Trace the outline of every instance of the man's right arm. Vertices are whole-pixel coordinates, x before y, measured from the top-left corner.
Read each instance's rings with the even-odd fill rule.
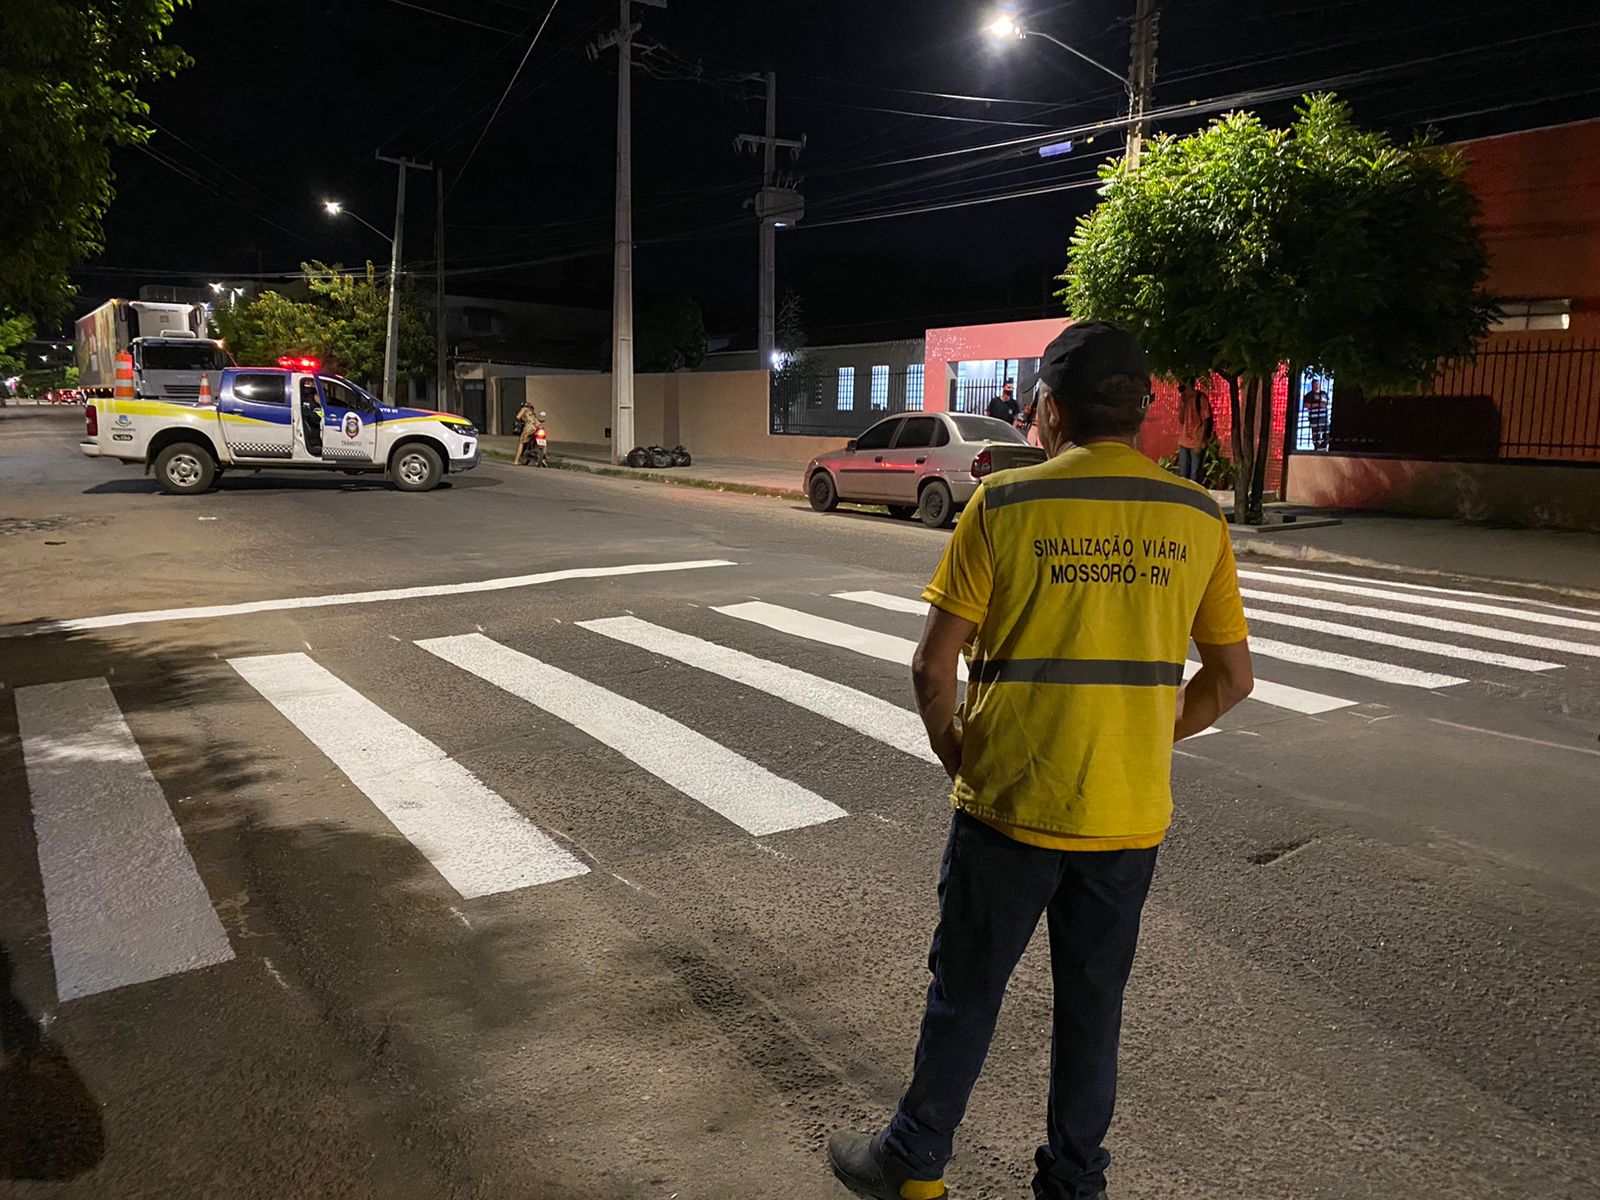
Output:
[[[1174,729],[1175,741],[1203,731],[1252,692],[1254,682],[1246,622],[1229,528],[1219,513],[1217,556],[1190,630],[1201,659],[1201,667],[1182,692]]]
[[[1192,736],[1211,726],[1224,714],[1250,695],[1253,688],[1253,668],[1247,640],[1221,645],[1196,642],[1202,667],[1187,684],[1180,698],[1180,710],[1174,729],[1174,741]]]

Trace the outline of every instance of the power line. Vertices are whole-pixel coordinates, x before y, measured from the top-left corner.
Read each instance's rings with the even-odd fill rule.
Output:
[[[512,37],[526,37],[526,32],[521,33],[502,27],[487,24],[434,9],[415,3],[410,0],[386,0],[386,2],[402,7],[425,13],[438,18]]]
[[[1007,192],[936,204],[850,215],[818,221],[808,221],[796,226],[797,229],[812,229],[954,209],[1100,186],[1101,181],[1097,178],[1071,182],[1021,191]]]
[[[453,193],[502,107],[506,98],[516,83],[532,52],[553,15],[559,0],[552,0],[551,4],[527,48],[516,69],[501,95],[466,159],[455,173],[455,180],[447,194]]]

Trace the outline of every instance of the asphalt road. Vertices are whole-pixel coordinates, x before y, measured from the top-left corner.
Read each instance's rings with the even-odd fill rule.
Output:
[[[346,477],[232,476],[202,498],[164,497],[137,470],[79,458],[70,415],[5,409],[0,429],[0,1197],[133,1197],[838,1198],[819,1149],[830,1129],[881,1122],[906,1077],[920,1010],[938,856],[949,819],[940,770],[902,745],[910,687],[898,657],[920,621],[887,605],[915,599],[947,536],[876,515],[815,515],[790,502],[492,464],[421,497]],[[1600,607],[1500,586],[1289,571],[1247,562],[1263,690],[1174,761],[1179,820],[1163,852],[1127,1005],[1120,1107],[1110,1140],[1117,1198],[1600,1197],[1600,845]],[[1022,1197],[1042,1126],[1050,995],[1043,939],[1024,957],[948,1177],[956,1197]]]

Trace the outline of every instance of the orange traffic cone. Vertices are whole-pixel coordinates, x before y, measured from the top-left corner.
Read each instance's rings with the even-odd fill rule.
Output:
[[[202,372],[199,388],[198,406],[212,406],[213,398],[208,373]]]
[[[125,351],[115,357],[113,400],[131,400],[135,399],[134,368],[131,354]]]

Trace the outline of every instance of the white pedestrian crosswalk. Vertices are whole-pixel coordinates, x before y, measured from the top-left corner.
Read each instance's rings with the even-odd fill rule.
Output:
[[[733,838],[792,833],[850,818],[833,776],[794,767],[794,755],[763,755],[781,744],[782,728],[736,750],[712,737],[698,712],[672,717],[629,693],[629,666],[681,673],[685,688],[709,685],[736,709],[775,704],[838,735],[890,748],[881,770],[904,769],[906,788],[938,790],[941,781],[904,677],[926,607],[909,583],[742,600],[703,608],[667,601],[646,616],[616,612],[545,631],[537,657],[516,632],[457,632],[385,644],[403,678],[434,672],[441,687],[490,685],[511,706],[532,706],[591,740],[637,778],[654,803],[696,813],[690,837],[718,827]],[[63,1001],[227,962],[235,955],[165,791],[105,679],[81,679],[14,690],[58,994]],[[1364,704],[1440,703],[1430,695],[1473,684],[1590,667],[1600,651],[1600,613],[1542,600],[1285,568],[1246,569],[1243,575],[1257,663],[1256,691],[1212,736],[1264,719],[1322,718]],[[586,845],[584,859],[567,848],[569,832],[546,803],[560,768],[524,788],[518,779],[496,791],[458,761],[445,728],[415,728],[395,716],[391,701],[348,683],[336,657],[308,650],[229,658],[267,720],[297,731],[314,753],[340,771],[460,899],[472,900],[582,879],[606,848]],[[620,665],[601,686],[590,665],[606,655]]]
[[[336,765],[430,862],[462,898],[474,898],[584,874],[589,869],[433,743],[387,713],[305,654],[292,653],[230,660],[230,665]]]

